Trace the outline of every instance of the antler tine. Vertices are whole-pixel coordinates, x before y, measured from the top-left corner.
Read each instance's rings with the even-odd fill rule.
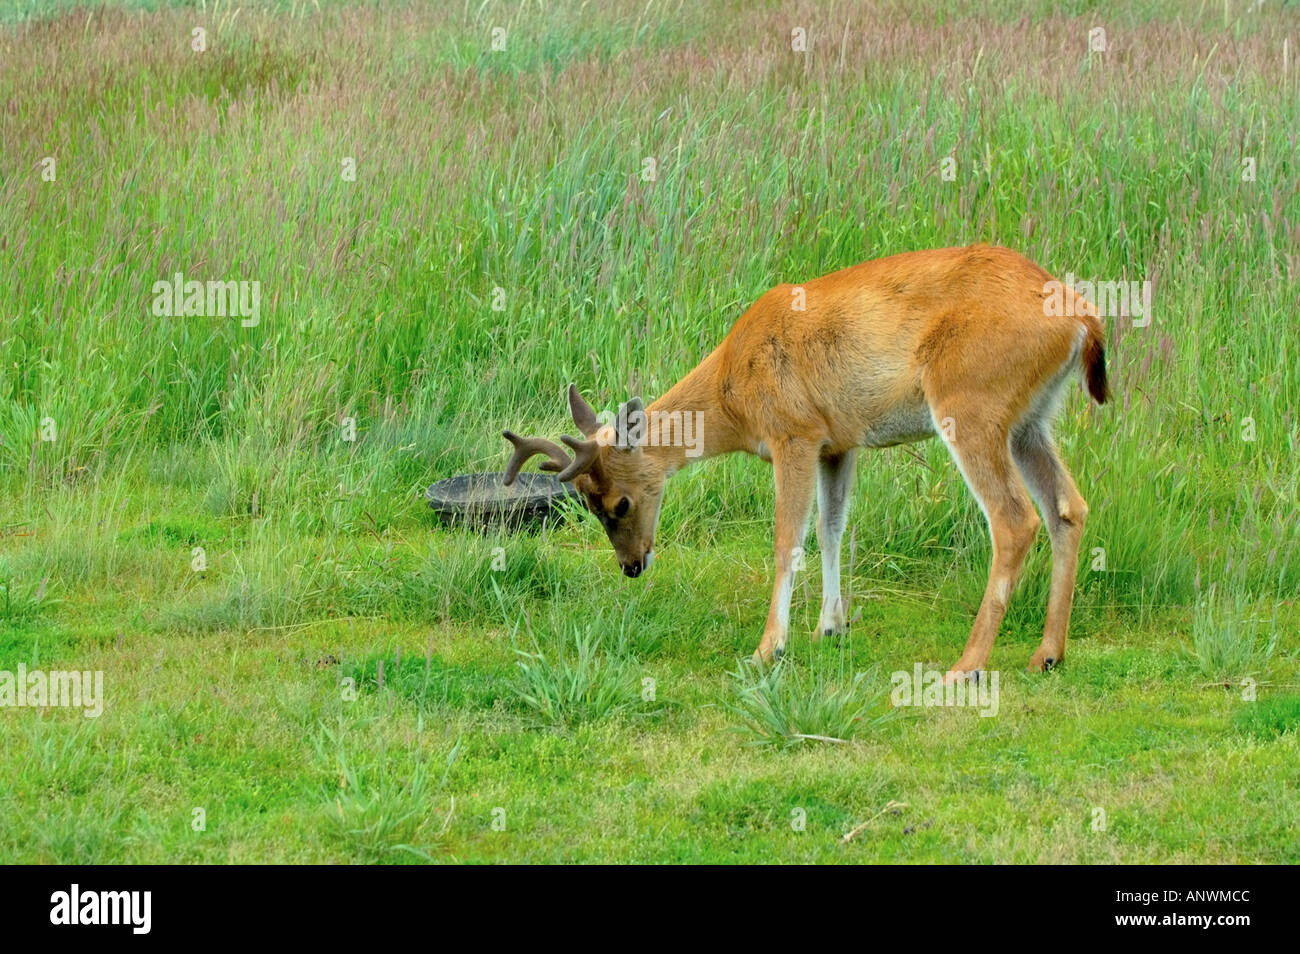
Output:
[[[590,469],[597,459],[600,446],[598,440],[580,440],[567,435],[562,435],[561,440],[574,451],[574,458],[567,468],[557,475],[560,482],[568,482]]]
[[[503,484],[508,487],[514,482],[523,464],[534,455],[545,454],[549,459],[540,465],[541,470],[551,472],[561,472],[571,467],[573,463],[562,448],[550,441],[534,437],[522,437],[506,429],[502,434],[515,448],[506,470]]]

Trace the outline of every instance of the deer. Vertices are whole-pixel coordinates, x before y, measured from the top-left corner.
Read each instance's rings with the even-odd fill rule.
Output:
[[[1051,430],[1069,381],[1079,376],[1099,406],[1109,397],[1102,323],[1093,304],[1013,249],[982,245],[900,253],[852,266],[798,285],[782,284],[770,289],[739,317],[721,343],[647,409],[638,396],[620,406],[616,422],[602,421],[572,383],[568,389],[569,412],[582,437],[561,436],[567,450],[547,440],[503,431],[513,450],[503,481],[510,486],[527,460],[544,455],[540,468],[572,486],[602,525],[625,576],[635,578],[651,567],[666,480],[692,462],[741,451],[771,462],[775,484],[775,579],[765,626],[753,658],[769,663],[783,656],[788,636],[793,585],[815,498],[823,590],[815,639],[845,632],[850,621],[840,585],[840,555],[859,449],[885,448],[940,437],[984,515],[992,545],[988,580],[965,647],[944,680],[977,679],[985,667],[1028,552],[1044,522],[1051,545],[1051,579],[1042,641],[1028,662],[1030,671],[1047,671],[1064,659],[1080,545],[1089,508],[1059,454]],[[674,422],[692,412],[700,422],[700,445],[691,457],[678,439],[648,440],[628,422]]]

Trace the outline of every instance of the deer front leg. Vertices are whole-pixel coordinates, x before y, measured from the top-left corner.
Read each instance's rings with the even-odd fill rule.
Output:
[[[840,579],[840,555],[842,539],[847,521],[849,501],[855,474],[856,451],[852,450],[842,455],[820,458],[817,485],[818,515],[817,532],[823,572],[823,599],[815,638],[844,632],[847,628],[847,608],[841,596]]]
[[[816,445],[807,442],[785,441],[770,447],[776,488],[775,549],[776,577],[765,630],[755,658],[768,662],[783,655],[788,631],[791,598],[795,572],[802,555],[802,545],[807,529],[816,479],[818,454]]]

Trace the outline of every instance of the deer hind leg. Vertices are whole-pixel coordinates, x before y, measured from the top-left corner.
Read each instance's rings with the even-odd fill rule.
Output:
[[[950,681],[984,668],[1027,554],[1041,524],[1009,453],[1005,431],[991,430],[980,436],[967,424],[948,446],[966,482],[986,515],[992,540],[992,559],[986,589],[964,651],[946,677]]]
[[[783,655],[787,636],[794,576],[802,557],[802,545],[807,529],[816,479],[818,454],[817,446],[808,442],[785,441],[776,443],[770,448],[776,487],[775,549],[776,577],[766,625],[755,658],[768,662]]]
[[[823,573],[823,598],[816,635],[824,636],[842,633],[847,629],[847,608],[841,596],[840,579],[840,562],[842,538],[846,525],[851,491],[855,474],[856,450],[851,450],[843,454],[819,459],[817,489],[818,511],[817,533]]]
[[[1052,551],[1052,576],[1043,641],[1031,659],[1029,669],[1043,671],[1059,663],[1064,656],[1076,577],[1079,549],[1088,509],[1071,476],[1059,457],[1045,422],[1032,420],[1013,433],[1011,448],[1017,466],[1042,514],[1050,536]]]

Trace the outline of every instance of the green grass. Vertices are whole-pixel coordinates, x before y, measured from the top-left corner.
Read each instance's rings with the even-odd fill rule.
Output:
[[[797,745],[811,743],[845,743],[882,725],[901,710],[888,708],[884,701],[889,684],[876,671],[848,674],[842,671],[844,660],[841,656],[840,672],[832,672],[824,660],[816,660],[810,668],[800,669],[784,658],[772,667],[743,662],[732,675],[736,682],[737,699],[727,706],[738,718],[739,728],[755,744]]]
[[[583,629],[556,633],[543,645],[535,635],[529,648],[515,648],[517,677],[510,687],[517,700],[544,724],[564,727],[607,719],[635,711],[640,701],[653,702],[653,679],[646,676],[645,692],[638,683],[635,661],[617,652],[604,652],[602,629],[589,625]]]
[[[107,707],[96,721],[69,710],[0,709],[0,860],[72,862],[563,861],[1289,862],[1297,853],[1300,490],[1294,224],[1299,215],[1295,4],[866,2],[843,5],[299,3],[46,5],[0,1],[0,667],[103,669]],[[954,707],[884,718],[890,673],[955,661],[982,593],[989,554],[984,520],[939,442],[863,455],[853,495],[852,636],[812,645],[820,582],[815,554],[796,588],[790,654],[776,671],[748,670],[771,592],[771,468],[752,457],[716,460],[672,479],[652,573],[626,581],[592,518],[517,536],[437,527],[417,496],[435,478],[504,466],[503,427],[555,436],[567,428],[561,388],[575,380],[598,409],[663,391],[715,344],[765,289],[893,252],[977,241],[1012,245],[1057,275],[1154,282],[1154,322],[1106,320],[1114,404],[1099,409],[1072,394],[1058,424],[1062,450],[1090,504],[1069,653],[1061,670],[1036,678],[1021,672],[1041,634],[1050,556],[1045,537],[1032,552],[990,663],[1001,675],[998,716]],[[189,278],[261,282],[261,320],[154,317],[151,286],[179,271]],[[1112,49],[1088,54],[1087,30],[1100,24]],[[790,51],[791,26],[807,29],[809,53]],[[207,29],[207,52],[189,49],[194,26]]]
[[[1252,606],[1248,595],[1238,592],[1231,601],[1221,598],[1213,587],[1197,605],[1193,619],[1191,646],[1188,650],[1189,661],[1204,675],[1214,681],[1230,684],[1234,681],[1254,677],[1266,669],[1276,647],[1278,638],[1276,617],[1269,622],[1251,618]]]

